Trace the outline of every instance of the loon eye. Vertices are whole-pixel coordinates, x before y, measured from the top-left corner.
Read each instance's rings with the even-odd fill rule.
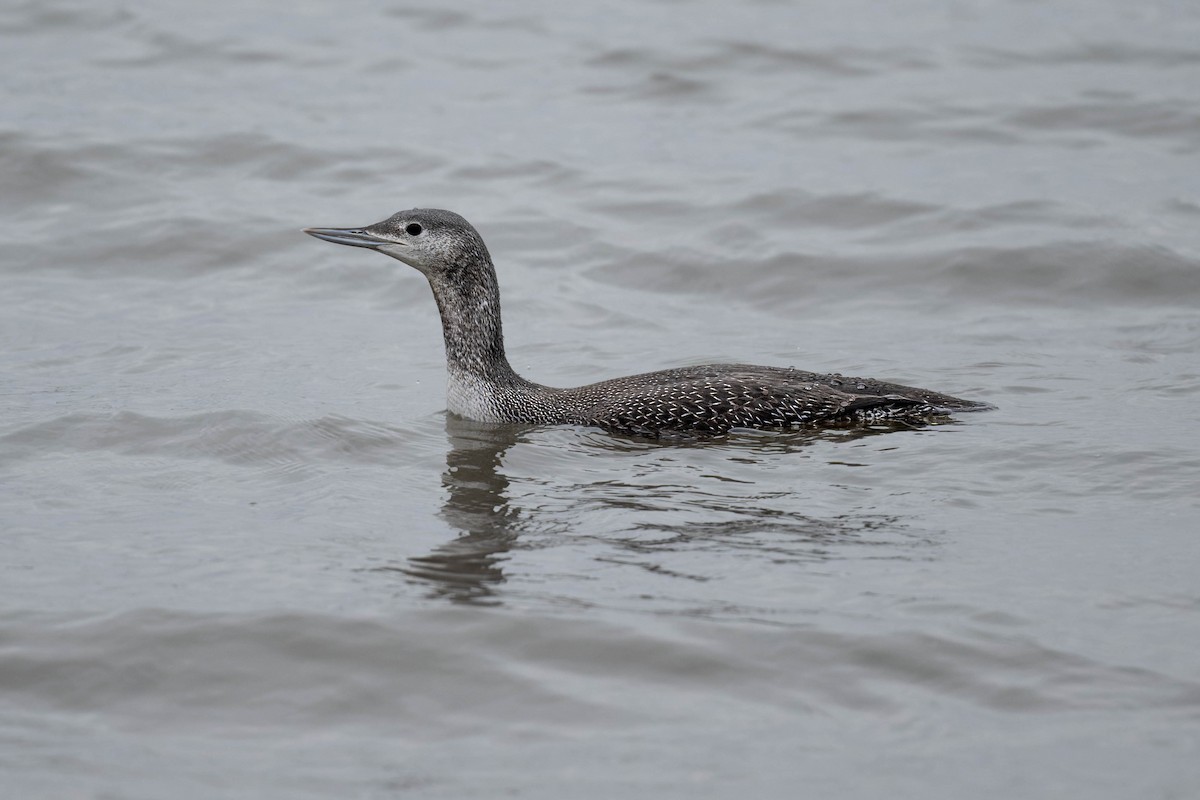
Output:
[[[423,232],[423,227],[419,223],[413,222],[406,225],[405,230],[406,233],[412,236],[417,236]]]

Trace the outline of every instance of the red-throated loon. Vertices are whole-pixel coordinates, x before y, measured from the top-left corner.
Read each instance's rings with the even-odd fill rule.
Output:
[[[448,411],[477,421],[591,425],[618,432],[647,436],[681,433],[723,433],[735,428],[782,429],[902,420],[920,420],[954,411],[985,410],[992,406],[922,389],[868,379],[804,372],[789,368],[735,364],[693,366],[634,375],[566,389],[543,386],[522,378],[511,368],[504,351],[497,275],[481,235],[463,218],[452,212],[434,209],[411,209],[364,228],[307,228],[304,232],[326,241],[377,250],[417,269],[428,278],[441,315],[448,371]]]

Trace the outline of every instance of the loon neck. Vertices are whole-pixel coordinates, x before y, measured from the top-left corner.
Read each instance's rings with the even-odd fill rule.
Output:
[[[453,374],[493,385],[503,385],[521,381],[509,364],[504,349],[498,285],[491,262],[468,264],[430,280],[441,318],[448,371]]]

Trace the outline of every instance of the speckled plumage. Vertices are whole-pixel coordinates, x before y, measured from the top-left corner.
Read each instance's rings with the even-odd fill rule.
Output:
[[[433,209],[412,209],[369,227],[356,229],[313,228],[305,231],[327,241],[379,250],[418,269],[428,278],[441,314],[448,368],[448,410],[479,421],[593,425],[613,431],[652,436],[670,433],[723,433],[735,428],[777,429],[876,422],[895,419],[918,420],[955,411],[983,410],[991,406],[922,389],[868,379],[804,372],[789,368],[734,364],[700,365],[639,374],[562,390],[527,381],[511,369],[504,352],[498,285],[492,261],[479,233],[457,213]]]

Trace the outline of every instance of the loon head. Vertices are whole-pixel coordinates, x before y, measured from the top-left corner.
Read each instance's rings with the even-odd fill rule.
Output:
[[[415,268],[436,283],[475,265],[490,265],[490,256],[479,233],[460,215],[440,209],[413,209],[396,213],[385,220],[362,228],[305,228],[304,232],[321,239],[335,243],[378,250]]]

